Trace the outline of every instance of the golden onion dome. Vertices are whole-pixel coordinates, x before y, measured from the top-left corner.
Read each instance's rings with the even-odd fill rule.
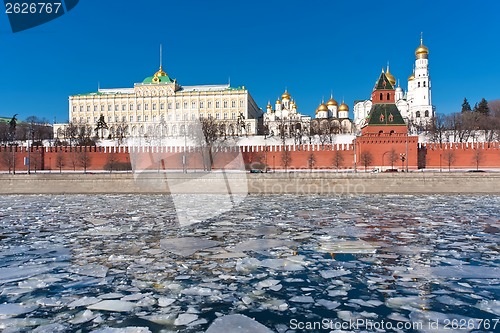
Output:
[[[387,70],[385,74],[387,78],[393,87],[396,83],[396,80],[394,76],[389,72],[389,68],[387,68]]]
[[[286,99],[290,100],[291,98],[290,94],[287,92],[287,91],[286,89],[285,91],[282,95],[281,97],[283,100]]]
[[[327,106],[323,103],[321,103],[318,107],[316,111],[316,113],[323,111],[329,112],[327,111],[329,111]]]
[[[338,109],[338,111],[349,111],[349,109],[348,105],[343,102],[342,102]]]
[[[427,59],[429,53],[429,49],[424,45],[423,44],[423,40],[421,37],[420,42],[420,44],[415,51],[416,58],[419,59]]]
[[[271,102],[268,102],[267,107],[267,109],[271,109],[272,107],[270,103]]]
[[[160,67],[158,71],[154,74],[154,77],[164,76],[168,76],[167,75],[163,70],[161,64]]]
[[[277,99],[275,104],[281,104],[281,103],[280,99]]]
[[[332,97],[331,97],[329,101],[328,101],[326,105],[329,106],[338,106],[338,104],[336,100]]]
[[[408,81],[413,81],[415,78],[414,73],[413,73],[408,77]]]

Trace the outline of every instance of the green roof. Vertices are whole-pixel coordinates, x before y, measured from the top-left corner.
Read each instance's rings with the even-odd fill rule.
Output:
[[[377,82],[376,83],[374,90],[393,90],[394,88],[388,79],[384,72],[382,72]]]
[[[157,76],[158,80],[159,81],[154,81],[155,76],[151,76],[144,79],[142,83],[173,83],[174,81],[167,75],[160,75],[162,76]]]
[[[403,118],[400,113],[395,104],[373,104],[369,116],[368,125],[406,125]]]

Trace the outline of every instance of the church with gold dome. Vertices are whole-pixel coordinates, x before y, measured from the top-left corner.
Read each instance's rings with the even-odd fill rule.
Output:
[[[389,64],[385,70],[383,68],[381,74],[385,75],[390,86],[384,88],[395,91],[394,97],[395,103],[404,120],[409,127],[410,131],[414,132],[424,128],[433,122],[435,114],[435,108],[432,104],[431,85],[428,60],[429,50],[423,43],[423,39],[421,36],[420,44],[415,51],[415,62],[412,74],[408,77],[407,84],[407,90],[403,91],[399,84],[399,79],[396,87],[396,79],[390,71]],[[354,110],[354,122],[355,126],[358,131],[365,125],[374,101],[370,100],[355,101]]]
[[[295,100],[291,96],[285,88],[285,92],[276,100],[274,110],[270,102],[268,102],[263,118],[264,126],[264,134],[268,136],[297,137],[304,133],[304,131],[309,129],[311,117],[306,115],[300,114],[298,111],[298,107]]]
[[[351,119],[349,119],[349,107],[344,101],[339,105],[337,101],[331,95],[329,100],[326,103],[322,102],[315,111],[315,118],[311,122],[311,126],[313,134],[344,134],[351,133],[353,128]]]

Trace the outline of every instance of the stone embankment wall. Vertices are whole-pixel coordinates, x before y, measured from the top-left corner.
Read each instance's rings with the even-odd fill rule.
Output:
[[[424,173],[420,172],[404,173],[371,173],[345,174],[330,172],[271,173],[263,174],[233,173],[171,173],[143,172],[141,173],[118,173],[76,174],[72,173],[54,174],[20,174],[14,175],[4,174],[0,175],[0,194],[92,194],[107,193],[111,194],[130,193],[144,194],[155,193],[171,193],[171,188],[175,188],[175,193],[254,194],[323,194],[327,195],[388,194],[434,194],[439,193],[460,194],[500,194],[500,173]]]

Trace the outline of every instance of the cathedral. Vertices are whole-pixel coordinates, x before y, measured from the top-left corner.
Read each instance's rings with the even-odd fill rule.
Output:
[[[275,103],[275,108],[273,109],[271,104],[269,101],[266,108],[266,113],[264,113],[264,135],[277,136],[294,137],[301,134],[310,127],[311,116],[309,116],[300,114],[297,110],[297,104],[291,97],[291,96],[286,89],[279,100],[279,97]]]
[[[431,82],[429,72],[429,65],[428,60],[429,50],[424,44],[421,36],[420,44],[415,51],[416,58],[413,72],[408,78],[408,87],[405,93],[398,83],[396,87],[396,80],[390,71],[389,65],[386,70],[382,69],[382,74],[388,79],[381,82],[386,82],[386,87],[375,87],[374,91],[380,88],[390,91],[394,91],[394,101],[405,122],[409,127],[412,132],[425,127],[431,123],[435,115],[435,108],[432,104],[431,93]],[[354,123],[358,131],[367,124],[368,117],[373,104],[373,97],[369,100],[357,101],[354,106]],[[375,83],[378,84],[380,80]]]

